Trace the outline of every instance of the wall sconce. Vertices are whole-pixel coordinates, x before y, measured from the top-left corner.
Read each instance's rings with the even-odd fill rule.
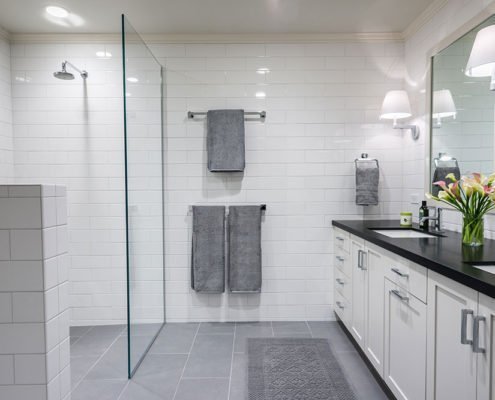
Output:
[[[393,129],[411,129],[412,139],[417,140],[419,137],[419,129],[417,125],[407,124],[398,124],[397,120],[411,117],[412,114],[409,100],[407,92],[403,90],[395,90],[387,92],[382,105],[382,109],[380,119],[389,119],[393,120]]]
[[[465,75],[471,77],[491,77],[490,90],[495,91],[495,25],[493,25],[482,29],[477,33],[465,71]]]
[[[435,128],[440,128],[442,125],[442,118],[446,118],[451,117],[456,118],[457,110],[450,90],[446,89],[442,89],[433,92],[433,107],[432,118],[436,119],[436,123],[432,126]]]

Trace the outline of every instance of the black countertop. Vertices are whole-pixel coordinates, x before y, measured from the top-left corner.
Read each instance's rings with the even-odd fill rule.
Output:
[[[408,229],[400,226],[398,221],[388,220],[333,220],[332,225],[350,233],[416,263],[489,296],[495,299],[495,275],[476,268],[471,265],[495,265],[495,240],[486,239],[483,246],[473,248],[462,245],[461,234],[453,231],[443,231],[443,237],[427,238],[391,238],[375,232],[370,229]],[[417,225],[413,225],[413,229],[420,230]]]

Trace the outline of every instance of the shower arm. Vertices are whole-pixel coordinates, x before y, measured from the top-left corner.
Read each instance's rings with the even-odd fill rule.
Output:
[[[81,70],[68,61],[66,59],[63,63],[63,69],[65,70],[66,65],[68,65],[75,70],[80,74],[83,79],[84,77],[84,79],[88,77],[88,72],[84,70]]]

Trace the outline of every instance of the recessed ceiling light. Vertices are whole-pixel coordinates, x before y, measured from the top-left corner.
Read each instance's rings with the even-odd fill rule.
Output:
[[[97,51],[96,54],[97,57],[100,58],[111,58],[112,56],[112,54],[110,52],[106,51]]]
[[[50,15],[59,18],[66,18],[69,16],[69,12],[65,9],[61,7],[57,6],[49,6],[47,7],[46,8],[46,12]]]
[[[258,98],[264,98],[266,97],[266,93],[264,92],[256,92],[255,96]]]
[[[258,74],[268,74],[270,71],[270,69],[265,67],[260,67],[262,68],[258,68],[257,71]]]
[[[137,83],[139,81],[138,78],[134,77],[128,77],[127,80],[128,81],[132,83]]]

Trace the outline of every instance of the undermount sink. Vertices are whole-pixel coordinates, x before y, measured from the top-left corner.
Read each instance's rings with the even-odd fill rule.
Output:
[[[421,232],[411,229],[370,229],[375,232],[391,238],[435,238],[439,236],[437,236],[426,233]]]
[[[473,267],[490,273],[495,274],[495,265],[472,265]]]

